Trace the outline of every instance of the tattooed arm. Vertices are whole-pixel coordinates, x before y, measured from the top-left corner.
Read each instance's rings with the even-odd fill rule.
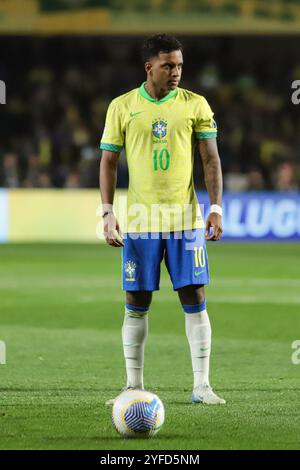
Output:
[[[221,165],[217,147],[216,138],[209,138],[207,139],[200,139],[199,144],[199,149],[203,165],[205,182],[209,196],[211,205],[216,204],[222,207],[222,190],[223,186],[222,181],[222,176]],[[206,231],[205,236],[207,240],[216,241],[220,239],[222,234],[222,217],[218,214],[213,212],[209,214],[206,223]],[[209,235],[210,228],[212,228],[212,234]]]

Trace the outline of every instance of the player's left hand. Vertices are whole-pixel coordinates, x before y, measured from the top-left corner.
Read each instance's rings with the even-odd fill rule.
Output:
[[[120,228],[119,223],[114,214],[110,213],[105,216],[104,223],[104,236],[106,241],[110,246],[117,247],[123,247],[124,245],[122,232]]]
[[[205,239],[208,241],[216,241],[220,240],[223,231],[222,228],[222,218],[219,214],[215,213],[210,213],[207,219],[206,224],[205,235]]]

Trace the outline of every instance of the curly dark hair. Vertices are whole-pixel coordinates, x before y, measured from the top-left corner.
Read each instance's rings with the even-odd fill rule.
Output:
[[[149,61],[153,57],[158,56],[160,52],[168,53],[177,50],[183,51],[182,44],[173,36],[165,34],[156,34],[144,40],[141,50],[142,56],[142,60],[145,62]]]

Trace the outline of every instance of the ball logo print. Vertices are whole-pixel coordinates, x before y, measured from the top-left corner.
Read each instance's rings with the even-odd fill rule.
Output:
[[[132,404],[126,411],[124,417],[125,421],[131,429],[135,432],[147,432],[149,428],[154,428],[156,421],[157,410],[159,406],[157,399],[153,399],[151,403],[141,402],[132,403]]]

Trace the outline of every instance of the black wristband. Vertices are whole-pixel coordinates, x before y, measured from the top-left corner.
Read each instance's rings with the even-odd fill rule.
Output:
[[[113,214],[113,212],[111,211],[107,211],[105,212],[104,212],[102,216],[103,218],[107,215],[109,214]]]

